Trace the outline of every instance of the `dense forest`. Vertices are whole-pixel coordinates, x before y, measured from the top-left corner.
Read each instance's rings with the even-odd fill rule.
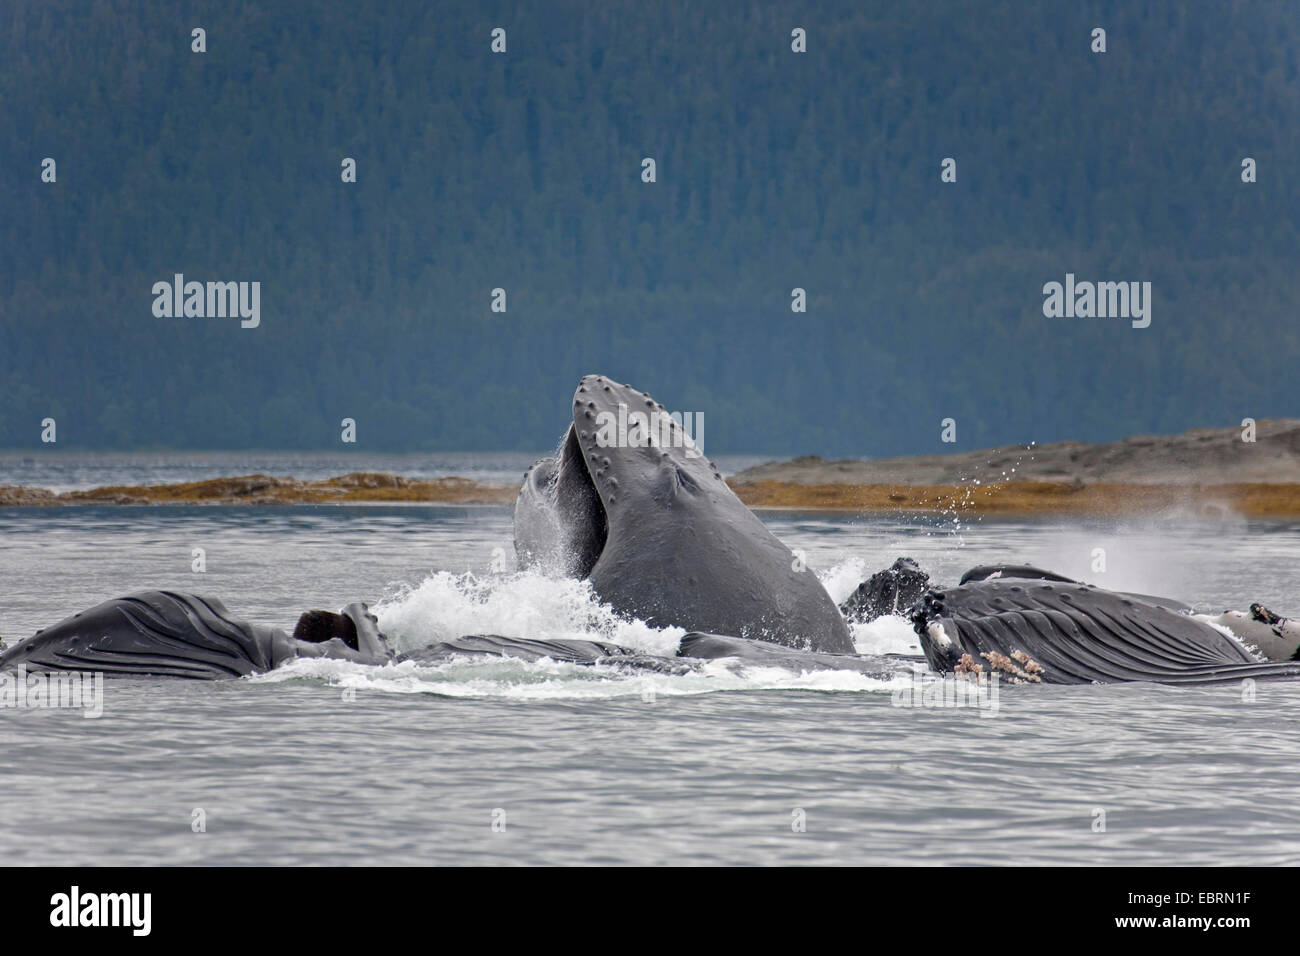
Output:
[[[356,419],[359,449],[542,449],[560,435],[579,376],[596,370],[650,391],[673,409],[704,413],[707,451],[873,456],[940,450],[940,420],[956,419],[958,447],[1074,438],[1095,440],[1300,413],[1296,382],[1300,345],[1300,11],[1294,0],[1187,3],[929,2],[296,2],[145,3],[120,0],[16,0],[0,6],[0,446],[42,448],[41,420],[56,418],[59,448],[339,448],[342,418]],[[1119,319],[1045,318],[1043,285],[1066,277],[1152,283],[1150,328]],[[179,272],[191,281],[260,281],[260,326],[245,330],[236,318],[156,317],[152,287]],[[807,290],[807,312],[791,311],[793,288]],[[507,312],[491,311],[492,289],[506,289]],[[943,158],[956,159],[956,182],[940,181]],[[1257,161],[1257,182],[1242,182],[1243,158]],[[806,53],[791,51],[793,28],[806,30]],[[490,50],[495,27],[506,30],[506,53]],[[642,182],[643,157],[655,159],[656,182]],[[1093,53],[1093,28],[1105,28],[1106,52]],[[356,183],[342,179],[343,158],[356,159]],[[43,158],[57,161],[55,182],[42,181]],[[193,28],[205,30],[206,53],[193,52]]]

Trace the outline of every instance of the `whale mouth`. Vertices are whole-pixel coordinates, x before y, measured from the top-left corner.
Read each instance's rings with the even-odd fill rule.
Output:
[[[733,492],[714,463],[703,452],[700,413],[670,412],[649,394],[601,375],[586,375],[573,394],[569,427],[555,454],[536,463],[526,475],[516,501],[514,519],[515,547],[521,569],[534,568],[587,580],[594,594],[618,613],[655,627],[674,626],[689,630],[758,638],[798,649],[854,653],[847,624],[815,574],[808,574],[796,557]]]
[[[355,623],[348,615],[321,610],[309,610],[301,615],[295,627],[292,638],[312,644],[323,644],[333,639],[337,638],[354,651],[359,649],[357,631]]]
[[[718,471],[699,452],[679,424],[650,396],[600,375],[586,375],[574,395],[571,423],[555,455],[538,461],[526,475],[515,508],[515,548],[522,567],[541,565],[581,579],[590,576],[607,547],[611,508],[625,507],[635,495],[662,505],[702,492],[706,477],[722,480]],[[658,429],[637,423],[637,413],[667,416]]]
[[[1259,603],[1252,603],[1249,608],[1250,614],[1253,620],[1267,625],[1276,628],[1281,625],[1284,619],[1279,615]]]
[[[554,481],[553,491],[557,515],[564,539],[561,546],[568,556],[569,571],[580,578],[586,578],[591,572],[604,550],[608,536],[608,517],[577,436],[575,426],[571,425],[565,439]]]
[[[571,425],[555,455],[539,460],[527,472],[516,501],[514,517],[514,539],[516,554],[521,568],[538,567],[570,577],[587,578],[600,558],[608,540],[608,521],[606,511],[586,462],[575,428]]]

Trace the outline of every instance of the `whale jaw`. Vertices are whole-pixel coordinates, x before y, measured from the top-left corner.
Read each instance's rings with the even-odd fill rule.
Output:
[[[656,627],[676,627],[769,641],[798,649],[853,653],[848,626],[815,575],[737,498],[714,465],[693,444],[663,406],[644,393],[599,375],[585,376],[574,394],[573,419],[559,453],[532,466],[517,500],[515,515],[516,549],[522,565],[540,564],[589,580],[598,597],[619,612],[636,617]],[[627,429],[609,426],[631,421]]]

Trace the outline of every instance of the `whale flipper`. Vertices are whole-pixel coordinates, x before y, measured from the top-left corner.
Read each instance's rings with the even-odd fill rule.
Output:
[[[1059,684],[1129,681],[1152,681],[1164,683],[1203,683],[1259,678],[1300,676],[1300,663],[1261,662],[1229,635],[1184,613],[1128,595],[1077,583],[1007,577],[973,581],[953,588],[928,592],[913,612],[913,621],[927,659],[934,669],[943,673],[1000,672],[1004,679]]]

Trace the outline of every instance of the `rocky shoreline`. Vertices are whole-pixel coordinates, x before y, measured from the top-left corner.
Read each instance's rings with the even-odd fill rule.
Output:
[[[1143,513],[1184,512],[1210,517],[1232,514],[1274,518],[1300,517],[1300,482],[1207,485],[1008,481],[993,484],[933,485],[771,482],[742,482],[728,480],[742,502],[755,509],[814,510],[886,514],[1114,515]],[[116,486],[59,493],[26,486],[0,485],[0,507],[102,506],[107,505],[260,505],[400,503],[466,505],[512,505],[518,488],[451,477],[428,481],[368,471],[315,482],[256,475],[156,486]]]
[[[772,482],[806,485],[833,484],[870,485],[958,485],[1021,481],[1078,484],[1176,485],[1281,484],[1300,483],[1300,419],[1263,419],[1254,424],[1254,442],[1243,441],[1243,427],[1193,430],[1174,436],[1139,435],[1108,443],[1068,441],[1029,446],[1011,446],[889,459],[829,461],[814,455],[768,463],[737,473],[732,482],[739,485]]]
[[[890,459],[829,461],[813,455],[752,467],[728,479],[739,496],[751,507],[813,508],[871,513],[944,513],[1026,515],[1101,515],[1181,513],[1272,518],[1300,518],[1300,419],[1263,419],[1254,424],[1253,435],[1244,428],[1198,429],[1174,436],[1135,436],[1109,443],[1062,442]]]
[[[1300,419],[1258,421],[1254,442],[1242,441],[1242,428],[1200,429],[1174,436],[1138,436],[1106,444],[1067,442],[895,459],[830,461],[814,456],[764,464],[733,475],[728,482],[744,503],[755,508],[901,514],[928,513],[1027,515],[1107,515],[1179,512],[1211,516],[1231,514],[1273,518],[1300,517]],[[489,484],[463,478],[413,479],[383,472],[354,472],[316,482],[259,474],[156,486],[114,486],[57,493],[44,488],[0,484],[0,507],[192,504],[229,505],[416,503],[463,505],[510,505],[516,497],[517,485]]]
[[[212,504],[219,505],[332,504],[374,502],[401,502],[467,504],[503,504],[513,502],[517,487],[479,483],[466,478],[450,477],[431,480],[412,479],[382,472],[355,472],[316,482],[259,474],[173,484],[145,486],[113,486],[56,493],[47,489],[12,485],[0,485],[0,506]]]

